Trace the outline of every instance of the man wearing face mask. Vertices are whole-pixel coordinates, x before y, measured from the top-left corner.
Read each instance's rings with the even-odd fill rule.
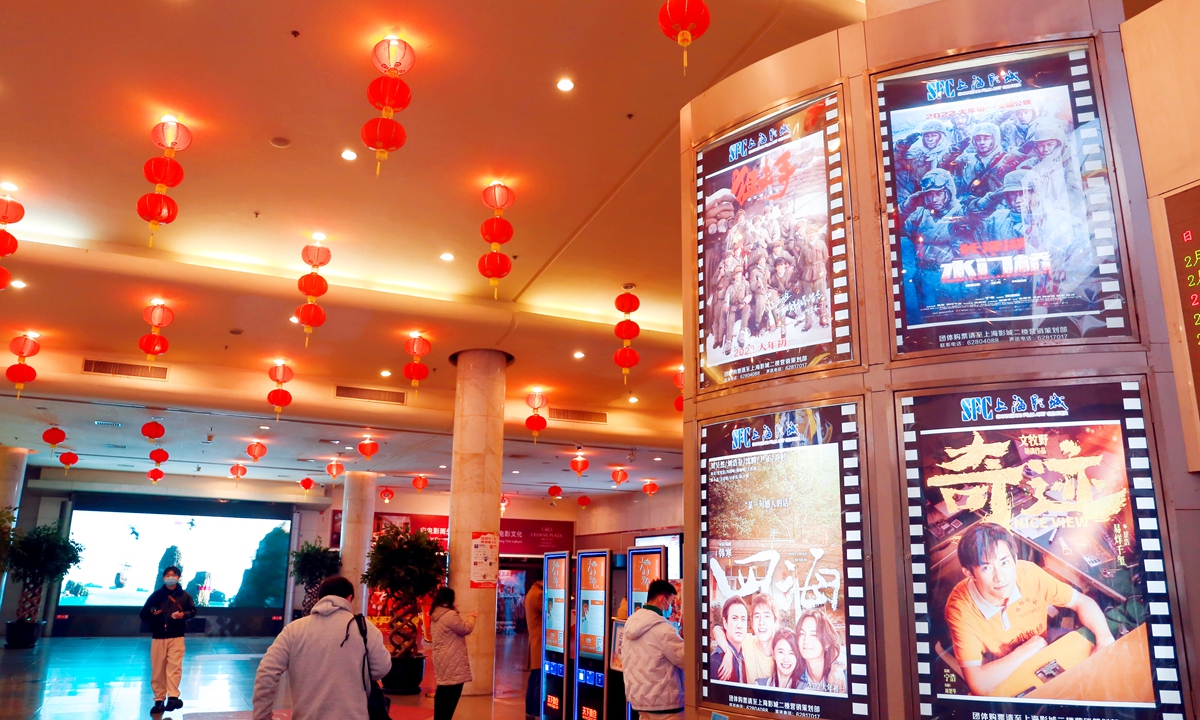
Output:
[[[622,654],[624,681],[627,701],[643,720],[674,720],[682,717],[684,706],[683,668],[684,664],[684,641],[666,618],[670,613],[676,591],[669,581],[658,579],[649,584],[646,603],[629,617],[625,627]]]
[[[149,624],[152,634],[151,648],[152,686],[155,702],[151,712],[152,717],[184,706],[179,694],[184,652],[184,634],[187,622],[197,614],[192,597],[179,584],[181,570],[173,565],[163,570],[163,584],[150,595],[140,613],[141,620]]]

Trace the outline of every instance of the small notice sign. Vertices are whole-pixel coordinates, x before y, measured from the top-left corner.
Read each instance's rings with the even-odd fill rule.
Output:
[[[499,550],[499,534],[494,532],[472,532],[471,566],[470,571],[470,588],[475,589],[497,588]]]

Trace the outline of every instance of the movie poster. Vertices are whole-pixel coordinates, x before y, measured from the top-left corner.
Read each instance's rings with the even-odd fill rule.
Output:
[[[1036,717],[1057,720],[1112,718],[1144,720],[1184,717],[1171,617],[1140,382],[1017,384],[900,399],[908,491],[921,716],[959,720]]]
[[[843,173],[838,94],[834,92],[787,108],[725,136],[697,152],[698,214],[698,305],[701,389],[718,387],[731,382],[852,360],[849,282],[850,247],[846,233],[845,179]]]
[[[863,716],[869,713],[862,500],[859,466],[857,403],[800,408],[709,425],[702,428],[701,475],[702,556],[701,691],[704,702],[789,716],[832,718]]]
[[[503,635],[515,634],[520,626],[525,625],[524,606],[526,572],[521,570],[500,569],[498,575],[496,633]]]
[[[1132,335],[1104,122],[1088,45],[1056,46],[955,61],[877,78],[877,90],[898,354],[1036,342],[1124,337]]]

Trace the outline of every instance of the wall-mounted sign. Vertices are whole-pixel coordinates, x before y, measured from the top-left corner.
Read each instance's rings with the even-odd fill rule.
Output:
[[[470,575],[470,588],[489,589],[496,589],[499,566],[499,533],[474,531],[471,536]]]
[[[555,553],[545,553],[543,561],[544,584],[543,605],[543,646],[541,684],[542,705],[541,716],[543,720],[561,720],[571,716],[567,709],[570,684],[567,673],[570,662],[567,652],[568,608],[570,601],[569,557],[567,552]]]
[[[1182,313],[1179,324],[1168,322],[1169,330],[1179,329],[1172,339],[1172,351],[1175,364],[1175,376],[1184,423],[1189,470],[1200,471],[1200,186],[1166,198],[1165,205],[1169,230],[1169,262],[1162,266],[1173,266],[1175,281],[1172,285],[1165,276],[1162,286],[1164,293],[1173,293],[1178,297]],[[1169,313],[1173,302],[1166,302]]]
[[[501,518],[501,527],[499,535],[499,547],[501,556],[526,556],[539,557],[546,552],[574,550],[574,523],[570,521],[543,520],[514,518]],[[449,516],[411,513],[378,513],[374,515],[374,532],[378,532],[388,525],[408,525],[414,530],[424,530],[445,547],[448,543]],[[340,544],[342,510],[336,509],[331,511],[331,547],[338,548]]]
[[[876,77],[880,143],[895,320],[896,355],[933,351],[965,351],[1022,343],[1100,340],[1131,336],[1129,300],[1108,152],[1105,118],[1099,104],[1099,84],[1091,66],[1091,45],[1051,46],[951,61]]]

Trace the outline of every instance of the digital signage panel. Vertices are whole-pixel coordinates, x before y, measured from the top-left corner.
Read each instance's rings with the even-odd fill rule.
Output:
[[[702,702],[784,716],[847,718],[867,716],[871,708],[864,556],[864,506],[859,467],[859,409],[857,401],[796,408],[706,425],[701,428],[700,498],[702,565],[700,636],[702,659],[700,687]]]
[[[896,332],[896,355],[929,351],[963,351],[1020,343],[1061,342],[1131,337],[1129,305],[1104,116],[1099,106],[1099,81],[1093,70],[1091,45],[1047,46],[948,62],[876,77],[880,143]]]
[[[667,552],[664,546],[656,547],[636,547],[628,550],[628,603],[630,615],[643,606],[648,598],[649,583],[659,579],[665,579],[666,558]]]
[[[566,552],[544,554],[543,563],[544,590],[543,599],[542,712],[542,720],[563,720],[568,717],[567,708],[568,671],[569,659],[566,649],[567,628],[567,609],[569,602],[569,558]]]
[[[839,93],[829,92],[791,105],[730,132],[696,153],[699,353],[701,390],[756,378],[816,369],[853,360],[851,306],[852,247],[847,232],[847,197]]]
[[[607,649],[606,630],[609,621],[608,602],[610,591],[609,550],[596,551],[582,551],[577,554],[575,613],[576,646],[578,650],[574,692],[574,720],[604,720],[606,705],[606,653]]]
[[[1175,294],[1179,299],[1182,315],[1179,323],[1168,323],[1168,331],[1172,333],[1172,348],[1176,370],[1176,379],[1188,448],[1189,470],[1200,471],[1200,187],[1194,187],[1164,199],[1170,239],[1168,264],[1173,265],[1176,287],[1163,283],[1164,294]],[[1167,302],[1168,313],[1172,312],[1173,303]]]
[[[1031,716],[1062,719],[1183,720],[1183,710],[1162,541],[1141,381],[1045,382],[1000,385],[900,398],[907,490],[920,716],[951,720]]]

